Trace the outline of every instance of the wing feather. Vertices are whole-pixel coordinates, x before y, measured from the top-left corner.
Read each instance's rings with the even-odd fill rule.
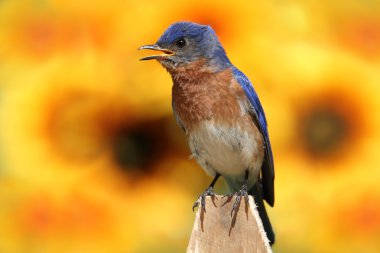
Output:
[[[273,206],[274,202],[274,179],[275,175],[274,168],[273,156],[267,127],[267,123],[264,111],[257,95],[250,81],[241,71],[234,67],[232,70],[234,76],[244,91],[249,101],[253,108],[253,117],[258,125],[260,131],[263,136],[265,145],[265,158],[261,170],[261,177],[263,196],[266,201],[269,205]]]

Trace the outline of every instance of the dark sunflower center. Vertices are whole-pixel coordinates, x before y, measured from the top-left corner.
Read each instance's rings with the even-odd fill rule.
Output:
[[[151,121],[146,121],[118,129],[113,134],[111,147],[115,163],[123,170],[131,172],[136,172],[141,173],[150,170],[153,164],[168,151],[173,143],[171,141],[168,135],[167,123],[168,119],[166,117]]]
[[[337,152],[343,146],[345,141],[349,136],[349,132],[350,126],[348,121],[340,114],[327,108],[320,108],[312,111],[302,120],[301,129],[301,133],[303,142],[306,148],[312,155],[316,156],[320,156],[331,155]]]
[[[153,156],[154,148],[149,138],[151,137],[142,129],[140,130],[129,131],[127,130],[118,132],[115,137],[113,145],[114,158],[117,164],[124,168],[130,167],[135,168],[140,167],[144,167],[152,160]]]

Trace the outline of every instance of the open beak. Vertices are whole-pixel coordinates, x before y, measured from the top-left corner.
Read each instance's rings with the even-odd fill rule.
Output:
[[[174,55],[174,52],[170,50],[162,48],[155,44],[153,45],[149,45],[141,46],[138,50],[148,49],[150,50],[159,51],[163,53],[164,54],[153,55],[139,59],[142,60],[147,60],[158,59],[162,59],[166,57]]]

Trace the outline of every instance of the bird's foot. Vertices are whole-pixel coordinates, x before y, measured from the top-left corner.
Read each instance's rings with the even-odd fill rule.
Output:
[[[206,212],[205,203],[206,196],[216,197],[215,196],[215,194],[213,190],[213,187],[208,187],[199,197],[197,201],[194,204],[192,208],[194,213],[195,207],[196,209],[199,205],[200,204],[204,212]]]
[[[233,205],[231,212],[231,216],[233,216],[234,212],[236,213],[236,210],[237,212],[239,205],[240,207],[241,198],[244,197],[246,203],[248,203],[249,200],[248,195],[248,189],[247,184],[244,184],[241,189],[237,192],[233,194],[232,193],[225,196],[231,197],[230,196],[236,195],[236,199]]]

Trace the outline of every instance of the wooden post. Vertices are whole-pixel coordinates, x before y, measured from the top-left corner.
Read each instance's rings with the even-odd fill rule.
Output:
[[[216,198],[206,197],[206,213],[199,207],[197,212],[192,232],[187,250],[187,253],[214,253],[212,252],[223,253],[231,252],[238,253],[271,253],[272,251],[265,233],[263,227],[262,223],[255,205],[252,196],[249,196],[249,201],[247,204],[243,198],[237,211],[231,216],[232,205],[235,201],[235,197],[225,198],[218,195]]]

